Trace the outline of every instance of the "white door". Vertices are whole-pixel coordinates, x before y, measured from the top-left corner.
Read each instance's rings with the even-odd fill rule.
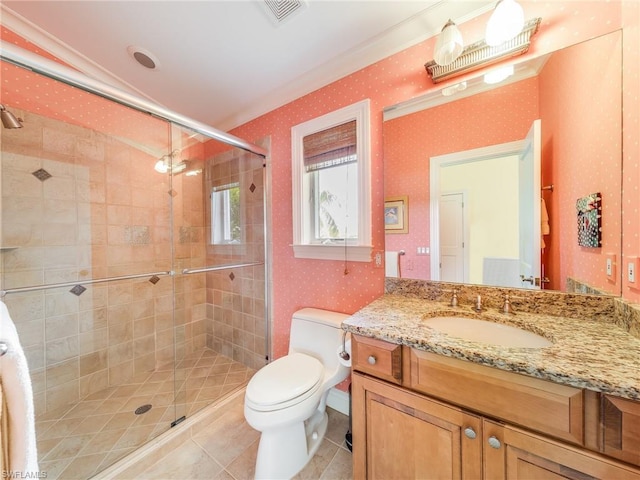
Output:
[[[440,239],[440,280],[450,282],[465,282],[465,276],[464,213],[464,200],[463,193],[455,192],[457,193],[443,194],[440,197],[439,207]]]
[[[540,177],[541,147],[541,120],[535,120],[525,140],[524,147],[520,155],[519,168],[519,213],[520,273],[523,288],[540,289],[541,259],[540,238],[541,234],[540,223],[541,182]]]

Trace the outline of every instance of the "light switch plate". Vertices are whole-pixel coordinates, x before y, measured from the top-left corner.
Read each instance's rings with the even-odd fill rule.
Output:
[[[630,259],[627,266],[627,272],[628,282],[631,283],[635,283],[636,269],[636,263],[635,259]]]
[[[612,279],[615,277],[616,269],[616,255],[612,254],[610,254],[606,256],[606,276]]]

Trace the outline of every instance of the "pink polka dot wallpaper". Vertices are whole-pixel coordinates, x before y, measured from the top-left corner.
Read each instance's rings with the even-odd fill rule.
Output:
[[[375,250],[382,250],[384,246],[382,212],[385,190],[382,126],[382,108],[422,95],[435,88],[426,74],[423,64],[432,58],[434,39],[429,39],[369,66],[262,116],[231,132],[249,140],[271,136],[273,263],[272,309],[273,315],[273,352],[276,357],[286,354],[291,314],[303,305],[352,313],[383,293],[384,270],[367,263],[349,265],[350,274],[344,275],[344,265],[340,262],[294,259],[292,248],[291,173],[291,127],[320,115],[367,98],[371,99],[373,244]],[[523,2],[526,18],[541,16],[543,20],[527,56],[538,55],[619,29],[622,24],[622,4],[615,2]],[[460,26],[466,41],[482,38],[487,18],[486,14]],[[625,3],[625,20],[636,39],[639,22],[636,8]],[[639,132],[637,128],[626,145],[632,147],[624,152],[638,164],[640,160],[638,141]],[[627,82],[635,93],[636,103],[629,115],[631,121],[637,123],[637,99],[639,88],[636,71],[636,83]],[[640,175],[637,169],[632,174],[636,185]],[[640,246],[636,241],[636,254],[640,256]],[[637,42],[634,51],[624,55],[637,55]],[[640,218],[634,218],[634,224],[640,222]]]
[[[551,288],[565,290],[567,276],[577,279],[598,289],[617,294],[621,291],[619,276],[609,279],[606,275],[606,254],[619,254],[621,250],[621,135],[622,127],[621,110],[621,32],[616,32],[562,50],[552,56],[540,75],[541,109],[543,140],[543,183],[555,185],[554,191],[543,193],[549,213],[551,235],[547,244],[546,274],[555,281]],[[579,247],[578,242],[576,212],[577,199],[593,193],[602,193],[602,243],[600,248]]]
[[[407,195],[409,199],[409,234],[387,234],[385,240],[386,249],[393,251],[405,250],[405,255],[401,260],[403,278],[430,279],[430,255],[417,255],[416,246],[430,246],[430,190],[429,159],[435,156],[525,139],[533,120],[539,118],[537,80],[533,78],[507,85],[503,87],[391,120],[384,123],[384,139],[385,197]]]
[[[383,293],[384,269],[367,263],[295,259],[291,245],[292,237],[291,127],[366,98],[371,100],[371,159],[372,241],[374,251],[383,252],[385,239],[382,215],[385,189],[382,109],[387,106],[411,99],[447,85],[434,86],[425,71],[424,64],[433,58],[434,38],[408,48],[293,101],[232,130],[233,134],[251,141],[270,137],[271,215],[270,219],[272,263],[271,307],[272,313],[272,348],[275,358],[287,352],[291,315],[301,307],[314,307],[353,313]],[[640,257],[640,72],[640,2],[619,0],[582,2],[540,1],[522,0],[526,18],[542,16],[542,22],[529,51],[521,59],[542,54],[623,28],[622,33],[623,59],[623,109],[622,162],[624,167],[622,208],[624,220],[620,219],[624,236],[622,250],[624,257]],[[607,165],[612,139],[608,133],[610,124],[614,123],[607,105],[598,104],[595,91],[589,104],[575,107],[574,121],[579,121],[581,109],[596,104],[602,120],[592,135],[599,140],[592,150],[574,155],[576,161],[586,162],[594,171],[594,177],[609,182],[614,172]],[[409,164],[422,159],[406,158],[407,165],[395,159],[398,174],[411,177],[410,208],[419,208],[429,190],[421,187],[425,179],[413,174]],[[491,130],[493,136],[509,141],[525,127],[518,120],[506,119],[485,125],[482,130]],[[470,43],[483,37],[488,14],[459,25],[466,43]],[[601,278],[601,261],[587,252],[576,252],[581,255],[577,262],[585,275],[598,275],[597,281],[605,284],[609,280]],[[432,122],[429,126],[433,139],[433,154],[444,153],[446,133],[443,126]],[[640,303],[640,288],[623,281],[622,297]],[[473,148],[479,131],[469,130],[455,138],[467,148]],[[64,89],[56,93],[55,100],[73,109],[73,89]],[[97,101],[90,121],[111,122]],[[12,41],[33,50],[37,48],[2,31],[3,40]],[[26,84],[25,91],[15,98],[2,97],[10,105],[28,100]],[[605,82],[613,72],[605,69],[597,74],[599,82]],[[428,236],[428,224],[420,226],[418,219],[411,217],[410,226],[420,227]],[[578,152],[580,139],[571,138],[567,147]],[[606,234],[614,231],[616,219],[607,218]],[[513,93],[526,99],[535,94],[535,89]],[[615,248],[615,239],[606,236],[606,252]],[[615,204],[615,193],[605,197],[604,206]],[[482,116],[483,110],[467,104],[470,113]],[[533,107],[533,99],[522,106],[522,116]],[[586,192],[603,187],[594,181]],[[564,228],[565,220],[558,218],[557,230]],[[566,193],[573,202],[578,190]],[[451,111],[447,113],[450,122],[456,120]],[[133,128],[128,122],[121,120],[118,124]],[[390,182],[386,189],[392,191],[397,188]],[[574,223],[567,220],[569,230],[574,230]],[[401,156],[403,147],[399,146],[395,155]],[[559,166],[553,175],[563,174]],[[11,75],[9,67],[1,75]],[[562,258],[564,252],[553,252]],[[558,192],[555,198],[565,198]]]
[[[623,232],[623,262],[618,262],[618,270],[624,266],[624,259],[640,257],[640,100],[640,2],[634,1],[623,2],[623,100],[623,134],[622,138],[623,152],[623,206],[622,210]],[[623,298],[636,303],[640,302],[640,283],[630,284],[623,275]]]

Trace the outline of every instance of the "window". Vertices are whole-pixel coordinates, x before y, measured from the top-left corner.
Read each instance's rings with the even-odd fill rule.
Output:
[[[211,193],[211,210],[212,214],[211,231],[211,243],[215,245],[236,244],[241,242],[240,194],[239,182],[226,185],[218,186],[213,186]]]
[[[370,261],[371,253],[370,206],[369,101],[366,100],[293,127],[292,132],[292,162],[294,201],[293,205],[294,221],[294,252],[296,257],[341,260],[362,261]]]

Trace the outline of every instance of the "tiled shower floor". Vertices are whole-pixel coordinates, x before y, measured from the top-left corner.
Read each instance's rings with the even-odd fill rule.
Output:
[[[46,472],[48,479],[86,479],[99,472],[169,428],[177,413],[190,415],[232,391],[245,385],[256,371],[211,350],[204,349],[186,357],[180,365],[175,377],[185,379],[186,389],[178,398],[178,402],[186,400],[186,404],[174,407],[174,373],[173,366],[140,375],[124,385],[109,388],[96,393],[75,404],[44,414],[35,419],[40,472]],[[137,415],[134,410],[147,403],[153,406],[147,413]]]

